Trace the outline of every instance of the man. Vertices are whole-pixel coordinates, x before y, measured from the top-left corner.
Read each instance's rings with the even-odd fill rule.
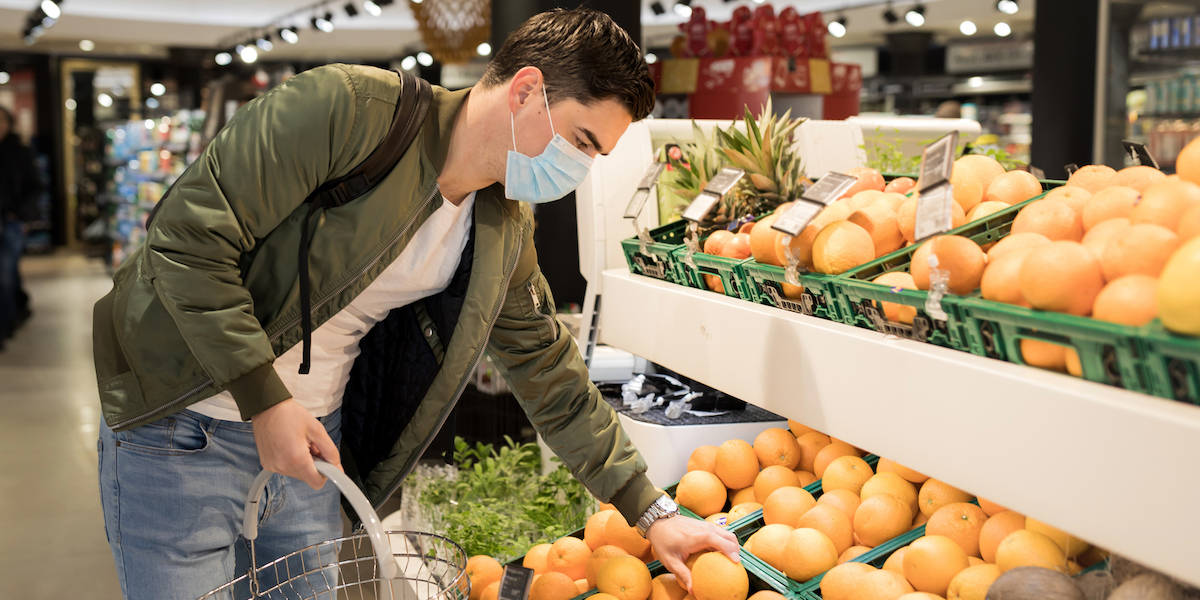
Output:
[[[41,188],[31,150],[23,144],[14,129],[14,119],[10,111],[0,105],[0,350],[4,347],[6,341],[29,316],[28,298],[22,288],[19,270],[19,261],[24,249],[25,223],[36,218],[36,197]]]
[[[311,284],[312,343],[298,343],[304,336],[297,250],[309,192],[360,164],[386,134],[400,91],[395,73],[337,64],[301,74],[242,109],[161,202],[143,249],[116,272],[114,291],[96,304],[95,353],[104,417],[100,439],[100,479],[107,531],[124,592],[131,597],[188,599],[239,575],[247,558],[237,538],[245,492],[260,466],[286,477],[272,477],[256,547],[258,564],[341,534],[337,492],[315,471],[313,456],[344,467],[377,507],[397,489],[441,425],[485,349],[499,365],[537,430],[588,489],[644,529],[658,556],[687,583],[686,556],[709,547],[737,557],[734,536],[706,523],[680,518],[644,475],[645,466],[591,382],[576,346],[553,316],[553,300],[537,265],[529,204],[559,198],[579,185],[595,155],[609,152],[632,120],[645,117],[654,105],[652,84],[637,44],[602,13],[584,9],[538,14],[513,33],[496,54],[479,86],[456,93],[437,88],[420,133],[389,176],[368,194],[314,218],[308,262]]]

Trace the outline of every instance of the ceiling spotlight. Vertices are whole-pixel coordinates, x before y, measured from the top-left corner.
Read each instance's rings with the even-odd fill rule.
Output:
[[[416,67],[418,62],[415,56],[410,55],[401,60],[401,68],[407,71],[410,71]]]
[[[151,98],[146,99],[145,103],[147,107],[151,109],[155,109],[159,108],[160,104],[159,100],[156,98],[151,97]]]
[[[232,63],[232,56],[230,52],[226,51],[223,51],[216,54],[214,58],[215,63],[220,66],[226,66]]]
[[[690,0],[677,0],[676,4],[673,7],[674,12],[678,15],[686,19],[690,18],[693,12],[690,4]]]
[[[163,83],[159,82],[154,82],[150,87],[151,94],[156,97],[164,95],[166,91],[166,87]]]
[[[905,19],[907,23],[914,27],[922,27],[925,23],[925,15],[924,17],[925,7],[921,4],[917,4],[905,13]]]
[[[0,85],[6,85],[11,80],[11,76],[6,70],[0,69]]]
[[[97,101],[99,105],[103,107],[108,108],[112,106],[114,102],[113,98],[109,94],[101,92],[97,97]]]
[[[298,44],[299,38],[297,31],[294,27],[288,26],[289,27],[280,28],[277,32],[279,38],[289,44]]]
[[[363,4],[363,8],[365,12],[372,16],[380,16],[382,12],[381,6],[372,0],[364,0]]]
[[[998,0],[995,4],[995,9],[1000,12],[1009,15],[1016,14],[1019,10],[1019,6],[1016,0]]]
[[[257,48],[253,45],[239,45],[237,49],[237,53],[243,63],[250,64],[256,62],[258,58],[258,53]]]
[[[61,15],[61,8],[56,0],[42,0],[40,7],[43,13],[52,20],[57,20]]]
[[[660,16],[666,13],[666,10],[664,6],[661,1],[656,0],[650,4],[650,8],[655,15]]]
[[[477,46],[476,50],[478,55],[483,56],[490,56],[492,52],[492,47],[490,43],[486,42],[482,42]]]
[[[79,46],[80,50],[86,52],[92,52],[95,48],[95,44],[92,40],[84,39],[79,41]]]
[[[900,18],[894,10],[890,2],[882,15],[885,22],[889,25],[893,25],[899,22]]]
[[[73,111],[77,109],[77,101],[73,98],[68,98],[64,104],[65,108],[69,111]]]
[[[416,56],[418,63],[423,66],[428,67],[432,65],[434,61],[433,56],[427,52],[421,51]]]
[[[258,47],[265,52],[269,52],[273,50],[274,46],[268,34],[264,34],[255,42]]]
[[[328,33],[334,31],[334,25],[332,22],[332,13],[327,13],[322,16],[314,16],[312,19],[312,24],[314,28],[323,32]]]
[[[1000,37],[1006,37],[1012,34],[1012,30],[1010,25],[1008,23],[1001,21],[996,24],[993,29],[995,34]]]
[[[420,4],[424,1],[422,0],[411,0],[411,3],[414,4]]]
[[[646,64],[653,64],[657,62],[658,58],[656,54],[650,52],[645,55]]]
[[[347,16],[352,18],[357,16],[358,10],[352,2],[347,2],[344,7]]]
[[[844,37],[847,31],[846,24],[847,26],[847,20],[845,16],[840,16],[839,18],[829,23],[827,27],[829,33],[836,38],[840,38]]]
[[[959,27],[960,31],[963,35],[969,36],[973,36],[977,32],[977,28],[976,24],[972,21],[968,19],[961,22]]]
[[[977,88],[982,87],[984,81],[982,77],[978,76],[973,76],[968,78],[967,83],[969,87],[973,88]]]

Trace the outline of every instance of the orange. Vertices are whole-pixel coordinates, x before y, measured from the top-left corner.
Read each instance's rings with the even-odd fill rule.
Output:
[[[782,487],[800,487],[795,471],[788,467],[781,465],[772,465],[763,469],[754,480],[754,495],[756,499],[765,499],[775,490]]]
[[[906,194],[914,188],[916,183],[911,177],[900,177],[888,182],[885,186],[884,191],[891,193]]]
[[[1009,235],[997,242],[987,253],[989,263],[1011,253],[1048,244],[1050,239],[1039,233],[1028,232]]]
[[[844,442],[838,441],[832,441],[831,443],[820,450],[814,460],[813,467],[815,475],[819,478],[822,477],[827,466],[835,459],[844,456],[860,456],[859,452],[852,446]]]
[[[1141,194],[1137,189],[1120,186],[1108,188],[1096,194],[1081,210],[1082,221],[1085,230],[1090,230],[1097,225],[1112,218],[1128,218],[1140,200]]]
[[[589,599],[596,600],[618,600],[615,596],[602,592],[598,592],[589,597]],[[691,598],[689,595],[685,598]]]
[[[1112,181],[1112,185],[1117,186],[1125,186],[1141,192],[1151,185],[1160,181],[1166,179],[1166,175],[1153,167],[1142,165],[1137,165],[1124,168],[1118,171]]]
[[[1004,573],[1016,567],[1033,566],[1047,568],[1066,573],[1068,568],[1067,558],[1062,549],[1050,538],[1043,534],[1025,529],[1020,529],[1011,533],[1002,540],[996,550],[996,564]]]
[[[1183,179],[1191,182],[1200,184],[1200,143],[1194,139],[1186,145],[1178,155],[1175,162],[1176,171],[1179,177]]]
[[[745,549],[777,569],[781,568],[783,555],[793,528],[786,524],[768,524],[752,534],[745,544]]]
[[[792,434],[797,438],[806,433],[814,432],[815,430],[797,421],[789,419],[788,421],[788,427]]]
[[[497,560],[489,556],[483,555],[469,557],[466,567],[466,573],[470,581],[471,591],[470,600],[478,600],[483,591],[490,583],[498,581],[503,574],[503,568]]]
[[[580,579],[575,581],[575,584],[579,594],[583,594],[589,591],[592,587],[586,579]]]
[[[689,509],[701,517],[707,517],[722,510],[727,500],[727,494],[725,486],[717,476],[705,471],[690,471],[681,478],[676,490],[676,501],[679,505]]]
[[[729,513],[725,512],[719,512],[705,517],[705,521],[712,523],[720,527],[725,527],[732,521],[729,518]]]
[[[840,554],[838,558],[838,565],[852,560],[873,549],[872,547],[858,545],[850,547]]]
[[[881,202],[859,208],[848,217],[847,221],[863,228],[872,237],[875,256],[882,256],[898,249],[903,245],[904,239],[899,228],[896,212],[889,202]]]
[[[853,521],[853,529],[858,542],[865,545],[877,546],[907,531],[912,527],[913,513],[906,503],[887,493],[863,500],[857,509]]]
[[[904,479],[915,484],[921,484],[927,480],[928,476],[898,463],[887,458],[880,458],[877,467],[877,473],[885,473],[890,472],[895,473]]]
[[[1200,203],[1200,185],[1180,180],[1164,180],[1148,187],[1142,194],[1142,198],[1130,214],[1130,219],[1133,224],[1148,223],[1162,226],[1173,231],[1177,228],[1182,217],[1188,210]]]
[[[705,241],[702,248],[704,253],[714,255],[720,255],[722,251],[724,244],[734,236],[733,232],[723,229],[719,229],[708,236]]]
[[[1105,165],[1087,165],[1080,168],[1071,175],[1067,181],[1067,185],[1077,186],[1086,189],[1093,194],[1095,194],[1105,188],[1111,186],[1116,174],[1115,170]]]
[[[1001,202],[981,202],[969,211],[967,215],[967,221],[972,222],[980,219],[1010,207],[1008,204]]]
[[[699,556],[692,568],[692,592],[698,600],[746,600],[749,589],[749,579],[745,569],[741,564],[735,563],[722,553],[716,552],[708,552]]]
[[[1025,171],[1010,171],[997,177],[987,187],[984,198],[985,201],[1003,202],[1010,205],[1016,204],[1039,195],[1043,192],[1042,186],[1035,176]]]
[[[1154,320],[1159,313],[1156,299],[1158,282],[1157,278],[1141,274],[1123,276],[1109,282],[1098,295],[1093,306],[1092,315],[1095,319],[1134,326],[1144,325]]]
[[[1011,233],[1039,233],[1051,240],[1061,240],[1080,241],[1085,233],[1080,215],[1064,201],[1055,199],[1044,199],[1033,203],[1020,210],[1012,225]]]
[[[822,479],[822,488],[825,490],[846,489],[859,494],[864,483],[874,475],[869,464],[857,456],[843,456],[835,459],[826,467]]]
[[[615,517],[623,519],[616,510],[602,510],[595,513],[588,518],[585,525],[584,534],[584,541],[594,550],[607,543],[604,538],[604,533],[608,519]]]
[[[969,566],[967,556],[953,540],[944,536],[936,535],[927,535],[914,541],[910,546],[903,559],[904,576],[917,590],[941,595],[945,595],[952,579],[960,572]]]
[[[1161,272],[1167,261],[1178,247],[1180,242],[1178,235],[1168,228],[1152,224],[1135,224],[1121,236],[1111,240],[1100,255],[1100,264],[1106,280],[1111,281],[1126,275],[1141,274],[1157,277]]]
[[[968,238],[955,235],[940,235],[922,244],[913,255],[910,270],[918,289],[928,290],[930,286],[931,261],[936,258],[937,263],[936,268],[948,272],[949,278],[948,288],[952,293],[963,295],[969,294],[978,288],[986,263],[986,256],[978,244]]]
[[[480,593],[479,600],[497,600],[500,582],[498,579],[484,587]]]
[[[903,558],[909,547],[902,547],[894,552],[886,559],[882,568],[886,570],[892,571],[903,576]]]
[[[586,579],[591,587],[596,586],[596,577],[600,566],[609,559],[619,556],[628,556],[628,553],[619,547],[611,545],[605,545],[599,547],[593,551],[588,561],[586,569]]]
[[[779,523],[794,527],[804,513],[816,505],[816,501],[809,492],[799,487],[785,487],[775,490],[763,503],[763,512],[765,524],[772,524]]]
[[[675,575],[670,573],[665,573],[653,578],[651,582],[651,589],[650,600],[683,600],[687,595],[687,591],[680,586]]]
[[[1010,510],[989,500],[979,497],[975,498],[978,502],[980,507],[988,517]]]
[[[996,549],[1006,536],[1015,531],[1023,529],[1025,525],[1025,516],[1014,511],[1004,511],[991,516],[984,524],[980,530],[979,538],[980,556],[986,561],[994,563]]]
[[[786,600],[786,598],[781,594],[772,590],[760,590],[750,596],[748,600]]]
[[[1084,207],[1091,200],[1093,196],[1090,192],[1082,188],[1073,186],[1062,186],[1049,191],[1042,199],[1053,199],[1061,201],[1065,203],[1073,209],[1077,214],[1081,214]]]
[[[527,553],[522,562],[522,566],[534,570],[535,573],[540,574],[547,572],[549,570],[548,561],[551,544],[545,543],[534,545]]]
[[[717,450],[717,446],[707,445],[696,448],[689,457],[686,470],[689,471],[699,470],[711,472],[715,472],[715,465]]]
[[[1083,373],[1082,362],[1076,350],[1072,348],[1067,348],[1065,355],[1065,368],[1070,375],[1078,377],[1082,377]]]
[[[968,562],[970,567],[971,567],[983,564],[989,564],[981,558],[974,556],[968,556]]]
[[[897,207],[897,223],[902,235],[907,242],[911,243],[915,241],[915,226],[916,212],[918,205],[918,200],[915,196],[908,198]]]
[[[750,250],[751,256],[758,262],[778,266],[782,266],[778,259],[776,248],[776,244],[781,233],[770,227],[782,212],[777,211],[759,221],[749,234]]]
[[[833,567],[824,574],[820,583],[821,596],[825,600],[857,600],[853,594],[861,579],[867,574],[877,570],[873,567],[865,563],[853,562],[847,562]]]
[[[819,450],[830,444],[831,440],[827,435],[817,432],[809,432],[798,436],[797,442],[801,450],[801,456],[799,468],[803,470],[813,472],[816,455],[818,454]]]
[[[587,568],[587,563],[591,556],[592,550],[583,540],[568,536],[555,541],[552,545],[548,557],[548,570],[565,574],[573,581],[579,579],[586,578]]]
[[[1086,247],[1075,241],[1055,241],[1030,253],[1023,262],[1019,276],[1022,293],[1028,302],[1035,308],[1084,316],[1090,314],[1092,306],[1104,283],[1103,274],[1099,262]]]
[[[629,525],[620,513],[606,521],[605,525],[604,536],[606,543],[620,547],[632,556],[643,556],[649,547],[649,543],[638,531],[635,527]]]
[[[1158,308],[1161,322],[1171,332],[1200,337],[1200,311],[1195,310],[1200,304],[1200,282],[1195,275],[1200,272],[1200,238],[1193,238],[1181,246],[1167,263],[1159,279],[1158,292]]]
[[[730,505],[736,505],[748,502],[756,502],[758,499],[755,493],[753,485],[739,490],[732,490],[728,493]]]
[[[530,590],[529,600],[569,600],[579,594],[575,581],[565,574],[551,571],[543,574],[534,581]]]
[[[724,442],[718,449],[715,464],[716,475],[724,482],[725,487],[733,489],[741,489],[752,485],[759,471],[759,465],[757,456],[752,446],[744,440],[737,439]]]
[[[762,509],[762,504],[755,502],[747,502],[732,507],[727,516],[728,523],[731,523],[754,513]]]
[[[917,289],[911,274],[901,271],[892,271],[876,277],[872,282],[892,288],[893,292],[903,289]],[[916,314],[916,308],[911,306],[892,302],[881,302],[885,317],[890,321],[911,324]]]
[[[927,523],[929,516],[921,512],[917,512],[915,517],[913,523],[912,527],[915,528],[923,525]]]
[[[800,470],[796,470],[795,473],[797,477],[800,487],[805,487],[813,483],[818,480],[815,474],[809,471]]]
[[[1021,292],[1019,274],[1025,259],[1034,250],[1029,247],[1001,254],[1000,258],[990,258],[980,283],[980,294],[985,299],[1029,308],[1029,304]]]
[[[905,594],[913,592],[913,586],[907,581],[903,575],[886,570],[873,570],[865,574],[858,580],[850,598],[857,600],[895,600]]]
[[[991,564],[982,564],[975,566],[971,566],[959,572],[950,582],[947,592],[947,600],[986,600],[988,590],[994,581],[1000,577],[1001,573],[999,567]]]
[[[853,520],[856,511],[861,502],[860,497],[850,490],[841,489],[823,492],[821,496],[817,499],[817,505],[827,505],[832,506],[842,511],[849,519]]]
[[[918,494],[915,486],[895,473],[887,472],[877,474],[870,478],[861,488],[860,497],[864,501],[876,495],[889,494],[908,505],[914,515],[917,511]]]
[[[1109,242],[1125,234],[1132,226],[1128,218],[1113,218],[1099,223],[1087,232],[1082,241],[1098,260]]]
[[[822,229],[813,243],[813,263],[816,271],[827,274],[838,274],[876,258],[875,243],[870,233],[865,229],[849,221],[840,221],[831,224]]]
[[[638,559],[631,556],[618,556],[610,559],[599,567],[596,579],[596,587],[601,592],[613,595],[619,600],[646,600],[650,597],[651,585],[651,577],[646,565]]]
[[[978,181],[969,179],[962,180],[955,182],[952,178],[952,194],[955,201],[965,212],[972,213],[979,205],[983,203],[984,193],[984,188]],[[992,202],[995,204],[1000,204],[1007,207],[1008,203],[998,202]]]
[[[1181,242],[1189,240],[1200,236],[1200,204],[1190,208],[1182,215],[1177,230]]]
[[[979,556],[979,542],[980,532],[987,519],[986,513],[978,506],[968,503],[963,502],[948,504],[940,508],[931,515],[926,525],[926,535],[941,535],[949,538],[959,545],[967,556]]]
[[[1025,526],[1027,530],[1043,534],[1055,542],[1064,552],[1068,558],[1074,558],[1084,552],[1091,546],[1086,542],[1064,531],[1046,523],[1027,516]]]
[[[885,181],[879,171],[869,167],[855,167],[846,171],[847,175],[857,178],[856,182],[848,191],[843,194],[843,198],[851,197],[865,190],[874,190],[883,191],[886,186]]]
[[[996,178],[1004,175],[1005,169],[997,160],[990,156],[978,154],[969,154],[955,159],[951,177],[952,185],[956,185],[967,179],[977,181],[985,191]]]
[[[753,447],[760,465],[764,468],[774,465],[780,465],[789,469],[795,469],[800,461],[800,449],[795,438],[788,430],[780,428],[770,428],[762,432],[755,438]]]
[[[796,524],[796,528],[811,528],[822,532],[833,542],[838,554],[843,552],[853,545],[853,528],[851,519],[836,507],[825,505],[816,505],[811,508],[800,517]]]
[[[837,565],[838,553],[834,544],[824,532],[810,528],[798,528],[791,532],[788,542],[781,556],[782,570],[789,578],[802,582],[807,581]]]
[[[1020,344],[1021,357],[1025,364],[1039,368],[1060,371],[1067,370],[1067,347],[1060,345],[1027,338],[1021,338]]]
[[[896,600],[945,600],[941,596],[924,592],[909,592],[896,597]]]
[[[972,499],[970,495],[942,481],[931,478],[922,485],[918,497],[920,512],[928,516],[932,515],[938,508],[956,502],[968,502]]]

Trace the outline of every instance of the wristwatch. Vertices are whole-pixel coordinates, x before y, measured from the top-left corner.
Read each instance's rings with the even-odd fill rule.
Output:
[[[661,519],[673,517],[679,515],[679,509],[675,502],[668,496],[664,494],[654,501],[638,520],[636,526],[639,532],[644,537],[652,524]]]

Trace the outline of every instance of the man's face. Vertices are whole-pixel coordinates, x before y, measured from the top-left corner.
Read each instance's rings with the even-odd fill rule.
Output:
[[[598,154],[608,154],[633,120],[629,112],[618,100],[605,99],[585,105],[573,99],[563,99],[550,104],[550,119],[546,115],[544,102],[539,98],[537,102],[530,102],[515,116],[517,145],[518,152],[534,157],[543,151],[556,132],[593,159]],[[553,133],[550,120],[553,120]]]

